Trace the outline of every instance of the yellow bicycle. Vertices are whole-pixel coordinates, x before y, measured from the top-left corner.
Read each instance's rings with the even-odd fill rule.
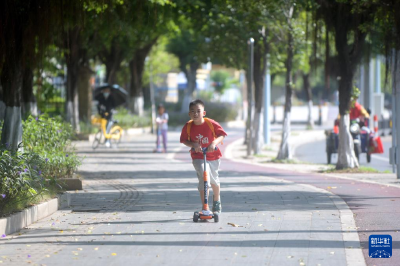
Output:
[[[98,125],[100,126],[99,130],[96,134],[92,144],[92,148],[95,149],[101,144],[105,144],[106,140],[110,140],[114,142],[114,144],[119,144],[121,141],[123,130],[119,125],[114,125],[111,129],[109,133],[106,132],[107,121],[108,120],[99,116],[95,116],[91,118],[91,123],[94,125]]]

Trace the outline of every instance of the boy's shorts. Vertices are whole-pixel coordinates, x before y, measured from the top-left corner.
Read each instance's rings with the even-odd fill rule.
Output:
[[[220,164],[221,159],[217,159],[219,160],[207,161],[208,185],[210,188],[210,183],[215,185],[219,185],[220,184],[218,172]],[[204,190],[204,180],[203,176],[204,168],[204,160],[202,159],[194,159],[192,162],[195,169],[197,173],[198,181],[199,179],[198,189],[199,191]]]

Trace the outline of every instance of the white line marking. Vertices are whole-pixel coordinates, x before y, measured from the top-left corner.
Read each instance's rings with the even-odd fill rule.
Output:
[[[388,158],[381,156],[372,154],[372,158],[383,161],[388,162],[389,162],[389,158]]]

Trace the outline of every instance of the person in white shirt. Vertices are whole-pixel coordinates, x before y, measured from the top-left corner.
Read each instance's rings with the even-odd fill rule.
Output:
[[[168,113],[165,112],[165,108],[164,105],[160,104],[158,106],[158,113],[156,118],[157,130],[157,139],[156,144],[157,142],[157,147],[155,151],[153,152],[158,152],[158,153],[162,152],[166,153],[167,151],[167,138],[168,124],[168,120],[169,118]],[[161,150],[161,137],[162,135],[163,143],[163,150]]]

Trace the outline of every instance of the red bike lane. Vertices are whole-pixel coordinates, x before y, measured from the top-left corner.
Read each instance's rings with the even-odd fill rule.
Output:
[[[262,166],[249,163],[239,162],[223,158],[221,176],[224,170],[239,172],[251,172],[257,175],[261,175],[308,185],[327,190],[342,198],[353,212],[363,252],[367,265],[400,265],[400,188],[392,187],[385,185],[368,183],[316,174],[307,174],[286,170],[278,169],[266,166]],[[374,234],[382,235],[387,234],[392,236],[392,245],[393,249],[392,258],[369,258],[368,250],[369,246],[369,236]],[[223,154],[227,146],[239,137],[233,137],[232,139],[228,138],[224,141],[224,145],[219,145]],[[190,154],[179,153],[174,158],[190,162]],[[223,182],[221,190],[223,191]]]

